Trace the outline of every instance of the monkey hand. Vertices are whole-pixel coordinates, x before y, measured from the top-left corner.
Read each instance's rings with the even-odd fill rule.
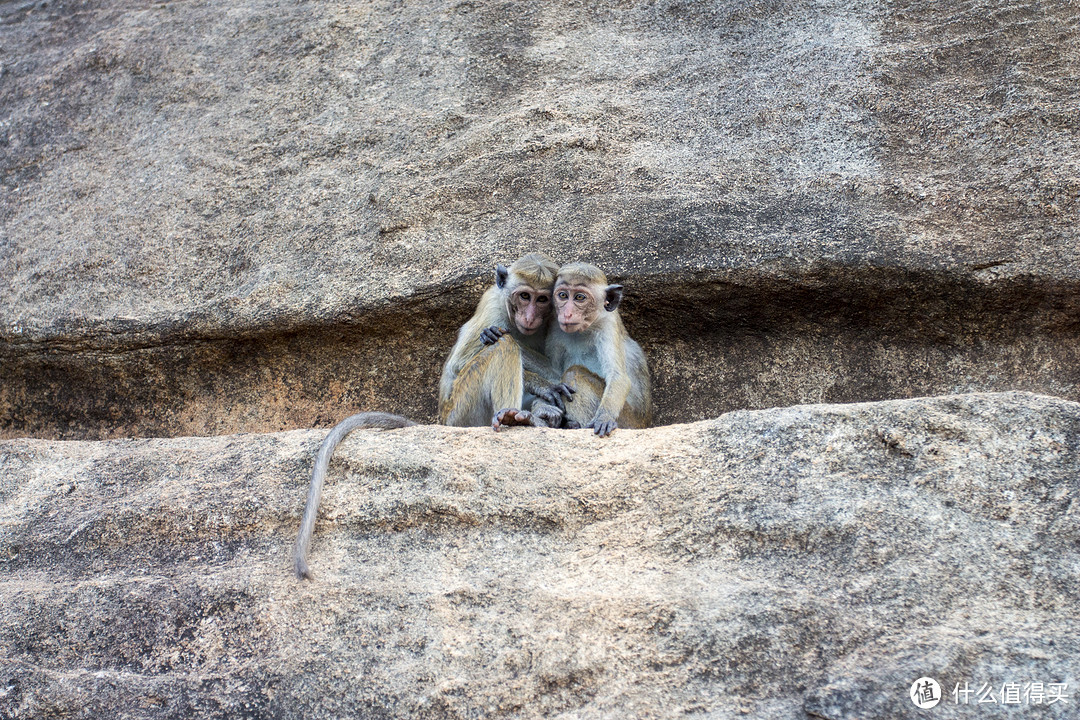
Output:
[[[504,335],[509,331],[505,328],[493,325],[480,332],[480,341],[485,345],[493,345]]]
[[[507,427],[517,425],[535,425],[535,420],[533,414],[528,411],[510,408],[499,410],[493,417],[492,422],[492,427],[496,432],[502,427]]]
[[[560,383],[553,385],[544,387],[532,388],[527,388],[528,391],[544,402],[557,408],[561,411],[565,411],[565,402],[574,400],[572,396],[575,391],[572,387],[564,383]]]
[[[599,410],[587,427],[592,428],[597,436],[602,437],[608,437],[617,427],[617,422],[616,418],[604,410]]]
[[[563,410],[552,404],[541,401],[533,402],[532,409],[532,413],[537,421],[536,424],[542,426],[557,428],[561,425],[564,415]]]

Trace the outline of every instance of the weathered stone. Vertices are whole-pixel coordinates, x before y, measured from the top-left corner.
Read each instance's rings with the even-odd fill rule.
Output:
[[[0,4],[0,437],[0,491],[0,718],[384,718],[925,718],[907,698],[916,677],[935,677],[947,693],[936,718],[1074,717],[1080,677],[1080,325],[1080,245],[1077,234],[1080,7],[1064,4],[756,0],[724,2],[353,3],[246,0],[230,3],[53,0]],[[716,418],[597,439],[584,432],[423,428],[351,436],[335,460],[313,549],[314,583],[295,582],[288,561],[319,431],[220,435],[327,425],[362,407],[433,418],[437,369],[495,264],[532,250],[595,262],[628,287],[625,318],[653,364],[658,423]],[[952,688],[1067,683],[1065,702],[957,706]],[[1021,388],[1067,399],[1012,393],[727,413],[746,408]],[[66,442],[71,439],[190,434],[219,437]]]
[[[327,424],[361,407],[434,418],[433,385],[456,326],[468,315],[492,266],[530,250],[595,262],[628,286],[627,321],[653,360],[658,423],[699,419],[732,409],[1019,388],[1080,400],[1080,244],[1077,233],[1080,149],[1075,120],[1080,103],[1073,50],[1080,41],[1080,9],[1071,3],[755,0],[723,2],[356,3],[247,0],[225,4],[52,0],[0,7],[0,340],[0,435],[77,438],[263,431]]]
[[[876,403],[737,412],[699,423],[616,433],[604,441],[582,431],[422,428],[356,432],[344,441],[332,465],[311,558],[316,579],[302,584],[292,576],[289,557],[320,432],[89,442],[10,440],[0,444],[0,716],[14,719],[56,717],[177,718],[421,717],[426,718],[827,718],[831,720],[930,717],[907,699],[910,684],[924,675],[937,679],[947,694],[933,718],[1075,718],[1080,659],[1080,404],[1028,394],[987,394]],[[1068,683],[1068,701],[1041,705],[956,705],[951,694],[955,684],[1003,684]]]

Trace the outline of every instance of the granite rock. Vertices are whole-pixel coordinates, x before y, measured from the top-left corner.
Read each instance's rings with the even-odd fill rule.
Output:
[[[1080,400],[1080,243],[1077,234],[1080,146],[1075,120],[1080,104],[1074,48],[1080,43],[1080,9],[1073,3],[766,0],[530,3],[246,0],[224,4],[138,0],[44,0],[3,3],[0,15],[0,432],[5,437],[95,438],[276,431],[329,424],[358,409],[381,409],[434,419],[434,385],[457,326],[468,316],[495,264],[532,250],[597,263],[627,287],[626,322],[652,358],[659,423],[704,419],[734,409],[1021,389]]]
[[[216,437],[63,442],[23,439],[0,441],[0,716],[6,718],[657,718],[880,719],[928,717],[907,696],[916,678],[934,677],[945,695],[934,718],[1075,718],[1080,667],[1080,404],[1021,392],[736,412],[705,421],[595,437],[587,431],[454,429],[435,426],[352,433],[333,460],[312,550],[313,581],[297,581],[289,563],[312,459],[323,433],[311,430]],[[953,689],[1012,686],[1025,693],[1018,704],[955,702]],[[1066,700],[1048,702],[1058,683],[1066,684]],[[1044,703],[1033,702],[1032,684],[1043,683]]]

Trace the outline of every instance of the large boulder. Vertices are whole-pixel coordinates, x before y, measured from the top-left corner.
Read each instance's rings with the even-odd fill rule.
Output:
[[[659,423],[706,418],[730,409],[1021,388],[1080,400],[1080,247],[1076,222],[1080,167],[1074,54],[1080,27],[1073,3],[756,0],[721,2],[319,2],[248,0],[226,3],[41,0],[0,6],[0,315],[0,435],[80,438],[264,431],[324,425],[361,407],[434,417],[434,381],[454,335],[497,263],[538,248],[561,260],[590,259],[628,286],[627,323],[651,356]]]
[[[939,718],[1072,717],[1080,684],[1080,246],[1076,221],[1080,163],[1074,62],[1080,10],[1068,4],[768,0],[564,3],[42,0],[0,3],[0,438],[0,713],[1,718],[620,717],[925,718],[907,696],[916,678],[940,682]],[[421,428],[353,434],[334,461],[313,549],[314,582],[296,581],[289,561],[319,430],[359,408],[389,410],[431,420],[439,366],[497,263],[531,250],[598,263],[627,287],[626,323],[651,358],[659,427],[597,439],[587,432]],[[775,406],[1005,390],[1032,391],[847,405]]]
[[[434,426],[352,434],[333,460],[311,557],[315,580],[302,582],[292,575],[290,553],[320,432],[67,443],[24,439],[0,442],[0,718],[703,718],[822,719],[1076,717],[1080,663],[1080,404],[1029,394],[985,394],[890,402],[734,412],[708,421],[595,437],[589,431],[453,429]],[[945,697],[934,711],[919,711],[908,697],[911,684],[924,676],[937,680]],[[997,704],[978,704],[990,688]]]

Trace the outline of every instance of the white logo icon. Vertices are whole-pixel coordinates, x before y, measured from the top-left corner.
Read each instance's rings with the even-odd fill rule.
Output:
[[[941,688],[937,681],[929,677],[922,677],[915,681],[912,685],[909,692],[910,697],[913,703],[921,709],[929,709],[937,706],[941,699]]]

